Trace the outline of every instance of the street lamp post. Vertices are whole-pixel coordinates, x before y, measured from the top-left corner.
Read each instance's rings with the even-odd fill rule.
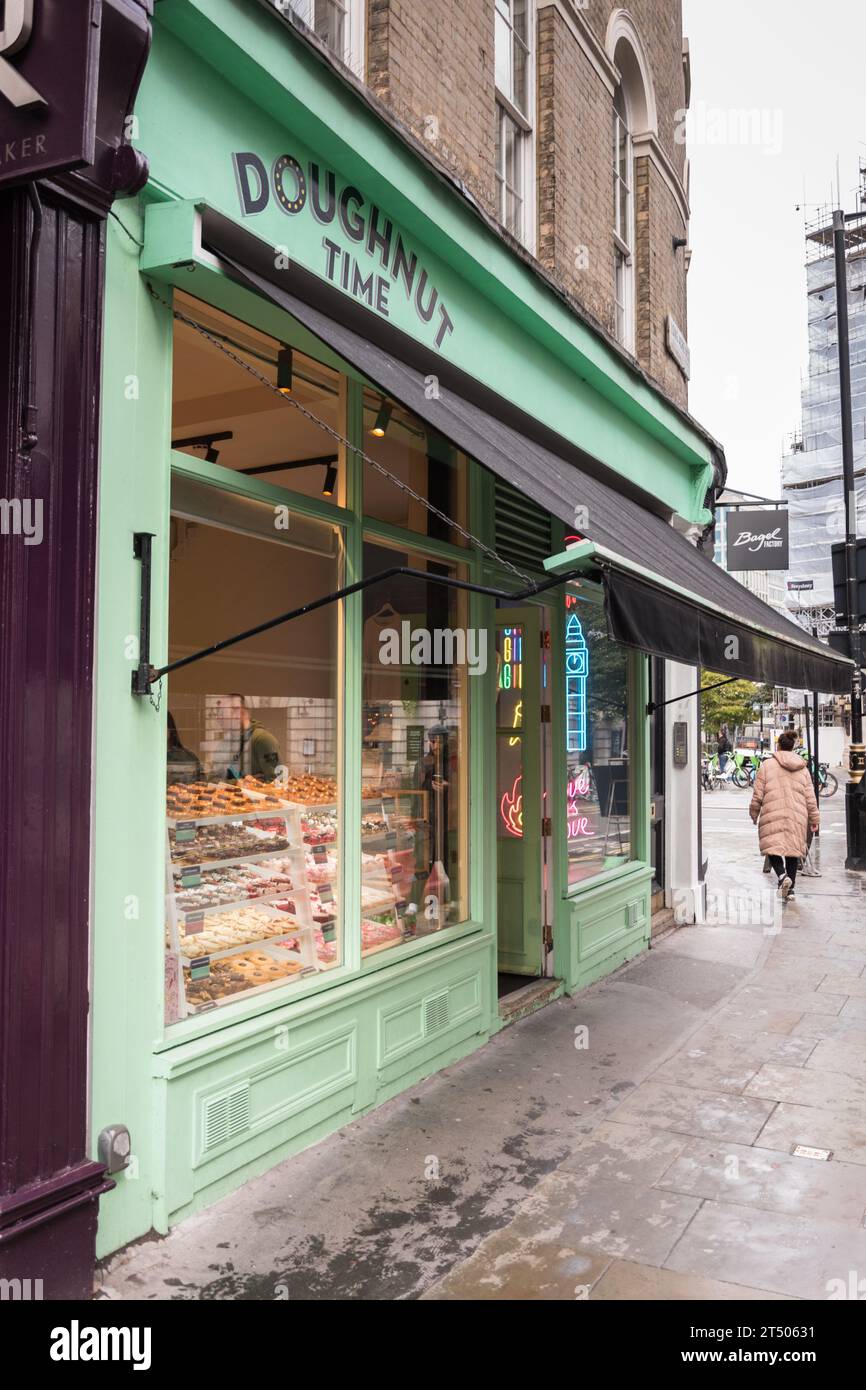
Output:
[[[851,740],[849,758],[849,780],[846,786],[846,821],[847,847],[846,868],[866,871],[866,789],[863,782],[866,758],[863,742],[862,713],[862,652],[856,564],[856,512],[848,309],[845,215],[841,208],[833,211],[833,236],[835,269],[837,331],[839,366],[845,532],[845,563],[848,629],[851,655],[854,662],[851,696]],[[854,214],[848,221],[865,215]]]

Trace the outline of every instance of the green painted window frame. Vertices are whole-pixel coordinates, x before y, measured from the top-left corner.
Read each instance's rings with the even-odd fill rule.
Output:
[[[342,910],[342,963],[323,975],[293,983],[167,1025],[163,1019],[161,1040],[154,1045],[158,1053],[298,1003],[463,940],[495,929],[495,908],[490,912],[490,888],[482,849],[470,855],[467,888],[470,914],[465,921],[365,960],[361,953],[360,855],[348,852],[360,839],[361,800],[360,769],[361,740],[360,723],[349,712],[361,706],[362,660],[361,633],[363,594],[346,597],[343,628],[344,714],[343,762],[340,768],[341,803],[340,810],[341,842],[339,881]],[[352,447],[346,451],[345,505],[299,493],[171,449],[168,473],[184,475],[220,490],[285,507],[301,515],[342,528],[344,584],[362,577],[363,546],[365,535],[431,558],[457,564],[475,581],[483,568],[479,550],[431,538],[363,514],[363,401],[364,379],[328,355],[326,363],[346,377],[345,435]],[[486,678],[481,678],[479,692],[470,686],[468,717],[469,763],[469,844],[481,846],[484,806],[482,775]],[[226,305],[224,311],[266,332],[274,332],[273,309],[262,300],[262,315],[239,313],[237,305]],[[479,465],[467,457],[469,526],[471,530]],[[469,623],[482,626],[485,601],[482,596],[469,594]],[[221,309],[219,287],[230,282],[214,276],[212,296],[190,295]],[[303,351],[316,358],[306,342]]]

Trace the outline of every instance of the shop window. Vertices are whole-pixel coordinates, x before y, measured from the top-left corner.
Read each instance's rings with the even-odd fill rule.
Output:
[[[336,603],[179,669],[167,680],[166,1022],[298,982],[339,965],[344,957],[339,914],[341,670],[341,609]],[[169,565],[169,661],[176,661],[340,587],[343,542],[338,528],[291,513],[286,526],[280,511],[176,473],[173,483]]]
[[[345,499],[345,449],[316,420],[345,437],[345,383],[340,374],[287,344],[181,293],[175,294],[175,307],[209,334],[209,338],[182,320],[174,320],[172,446],[179,451],[287,490],[340,503]],[[290,397],[315,417],[312,421],[285,398]],[[249,373],[241,363],[250,365],[265,381]]]
[[[466,524],[466,496],[468,469],[466,457],[410,412],[388,398],[371,391],[365,391],[363,409],[363,450],[384,472],[368,462],[364,469],[364,511],[367,516],[433,539],[463,544],[465,539],[452,523]]]
[[[565,656],[566,766],[566,830],[569,885],[574,885],[632,858],[632,807],[628,696],[628,654],[625,648],[608,639],[602,604],[571,589],[566,594],[564,646]]]
[[[363,645],[361,906],[362,953],[366,956],[439,931],[468,918],[468,695],[472,674],[486,669],[486,634],[467,629],[467,594],[421,578],[398,576],[370,586],[363,594]],[[364,574],[372,575],[397,565],[437,574],[461,577],[452,566],[369,541],[364,544]]]
[[[534,98],[533,70],[533,0],[495,0],[496,172],[499,218],[510,234],[532,249],[534,238],[534,151],[532,109]]]

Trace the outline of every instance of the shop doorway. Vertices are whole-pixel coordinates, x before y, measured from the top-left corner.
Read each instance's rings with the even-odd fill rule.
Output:
[[[496,646],[496,812],[499,998],[552,971],[550,823],[546,797],[550,776],[550,686],[549,671],[550,631],[544,607],[497,609]]]

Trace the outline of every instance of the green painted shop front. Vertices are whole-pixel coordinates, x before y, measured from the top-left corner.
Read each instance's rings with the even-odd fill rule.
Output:
[[[260,1172],[483,1044],[499,1029],[498,975],[551,976],[573,993],[646,948],[650,929],[648,659],[606,641],[600,598],[591,582],[558,587],[519,607],[439,585],[443,574],[502,590],[519,588],[514,571],[543,581],[543,560],[564,550],[565,528],[430,431],[283,310],[238,282],[201,242],[202,210],[215,210],[368,308],[519,406],[689,520],[699,522],[711,467],[707,445],[382,118],[263,7],[231,0],[163,0],[137,111],[136,141],[151,163],[145,193],[117,205],[108,240],[101,456],[94,844],[92,1129],[127,1125],[133,1157],[100,1207],[100,1253],[176,1223]],[[235,839],[207,854],[211,825],[237,829],[234,795],[263,807],[245,831],[270,847],[240,872],[263,874],[294,851],[287,975],[266,943],[262,981],[214,999],[221,945],[193,905],[214,863],[239,868]],[[147,699],[130,694],[138,647],[141,564],[132,552],[134,533],[153,535],[151,658],[157,667],[394,564],[432,576],[385,592],[360,591],[273,637],[172,673]],[[393,624],[484,633],[484,658],[443,671],[401,657],[390,671],[370,645],[384,614]],[[277,783],[258,766],[231,766],[248,790],[197,782],[204,760],[216,767],[238,728],[245,748],[280,742],[253,730],[284,711]],[[395,913],[385,914],[366,874],[391,875]],[[292,395],[279,398],[278,363],[291,348]],[[279,424],[306,444],[273,452]],[[373,433],[384,405],[386,438]]]

